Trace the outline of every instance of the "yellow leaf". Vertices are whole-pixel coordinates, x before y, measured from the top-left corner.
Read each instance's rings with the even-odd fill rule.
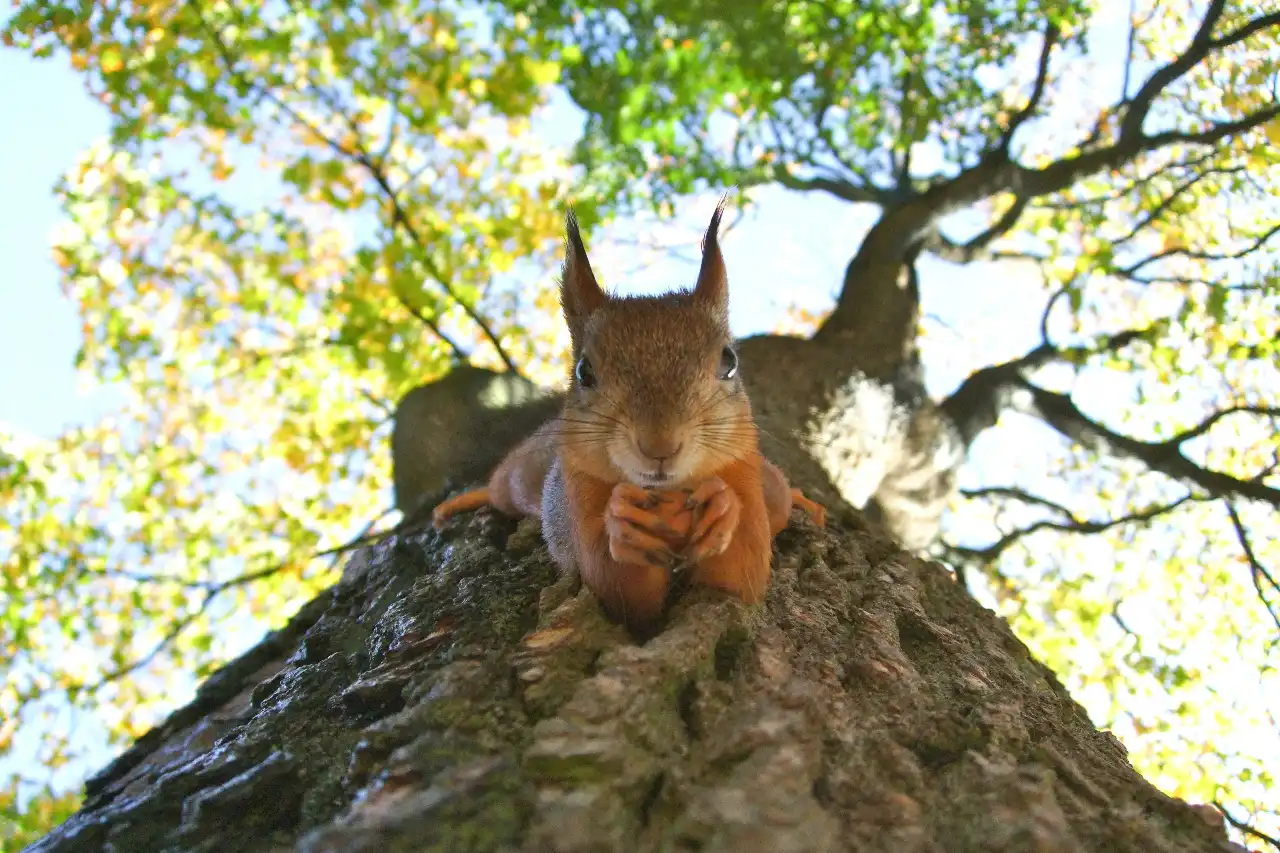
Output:
[[[120,71],[123,67],[123,60],[119,49],[113,46],[105,49],[102,54],[101,63],[102,72],[109,74]]]

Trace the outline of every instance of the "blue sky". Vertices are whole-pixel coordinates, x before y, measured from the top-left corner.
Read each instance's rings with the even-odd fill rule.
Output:
[[[0,338],[0,422],[44,435],[54,435],[68,422],[95,418],[102,405],[95,406],[93,395],[81,395],[72,362],[79,340],[79,322],[72,304],[61,294],[56,268],[49,256],[49,235],[60,213],[51,189],[62,172],[71,166],[79,152],[107,129],[104,111],[84,93],[82,84],[63,61],[37,62],[14,50],[0,50],[0,181]]]

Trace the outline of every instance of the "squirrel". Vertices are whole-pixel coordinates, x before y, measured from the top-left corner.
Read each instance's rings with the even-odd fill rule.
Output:
[[[824,525],[826,509],[790,487],[781,471],[763,457],[729,329],[727,273],[716,237],[726,201],[720,200],[705,236],[696,287],[656,296],[608,296],[596,281],[572,209],[566,215],[567,238],[561,285],[562,311],[570,332],[573,370],[561,416],[548,420],[509,453],[490,475],[487,487],[462,493],[434,507],[433,524],[440,529],[451,516],[487,505],[509,516],[538,517],[552,558],[564,570],[575,569],[609,616],[634,629],[647,629],[663,614],[673,574],[688,569],[691,583],[720,589],[751,605],[762,600],[770,578],[773,536],[787,525],[794,505],[806,510],[818,525]]]

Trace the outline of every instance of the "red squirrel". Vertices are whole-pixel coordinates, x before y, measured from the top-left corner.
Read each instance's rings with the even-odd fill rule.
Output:
[[[656,296],[609,297],[597,284],[573,212],[569,211],[560,300],[572,341],[573,368],[568,397],[561,416],[548,421],[508,454],[492,473],[487,487],[459,495],[435,507],[432,520],[438,529],[453,515],[489,504],[508,516],[538,517],[552,557],[565,571],[574,567],[609,615],[634,628],[651,625],[664,610],[672,572],[688,565],[692,583],[719,588],[752,605],[763,598],[770,576],[773,536],[787,525],[793,505],[803,508],[822,526],[826,510],[789,485],[781,471],[763,457],[729,329],[727,274],[716,236],[725,204],[720,201],[704,238],[702,260],[695,288]],[[683,497],[683,507],[672,505],[671,496]]]

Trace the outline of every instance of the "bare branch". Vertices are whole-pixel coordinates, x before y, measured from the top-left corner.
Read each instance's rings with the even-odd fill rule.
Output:
[[[801,178],[791,174],[782,166],[777,166],[773,173],[774,180],[788,189],[807,192],[816,191],[825,192],[845,201],[853,203],[883,203],[885,199],[883,192],[867,186],[859,186],[847,181],[824,177]]]
[[[449,347],[460,359],[467,360],[467,355],[460,345],[444,332],[435,321],[425,315],[420,309],[415,306],[402,294],[397,291],[396,296],[402,307],[413,316]]]
[[[978,499],[999,497],[1014,500],[1048,509],[1068,519],[1074,519],[1075,515],[1070,509],[1058,503],[1014,487],[985,487],[981,488],[961,490],[959,494],[970,499]]]
[[[1247,167],[1242,166],[1222,169],[1212,169],[1194,173],[1191,177],[1180,183],[1152,209],[1144,216],[1138,219],[1130,230],[1123,236],[1111,241],[1117,245],[1131,241],[1139,234],[1158,220],[1182,194],[1210,176],[1219,175],[1239,174],[1247,171]]]
[[[1130,0],[1128,17],[1129,25],[1129,31],[1127,39],[1126,56],[1123,73],[1120,97],[1122,103],[1127,100],[1130,86],[1132,67],[1135,54],[1136,39],[1138,27],[1137,23],[1134,19],[1135,13],[1136,0]]]
[[[1280,407],[1255,406],[1242,404],[1228,407],[1215,412],[1196,426],[1179,433],[1161,443],[1170,447],[1176,447],[1207,433],[1214,425],[1227,416],[1238,413],[1248,413],[1263,416],[1280,417]]]
[[[1252,546],[1246,529],[1233,503],[1229,501],[1224,501],[1229,516],[1245,557],[1250,566],[1252,580],[1259,598],[1279,630],[1280,628],[1280,610],[1272,600],[1280,591],[1280,585],[1275,576],[1261,564]]]
[[[1054,363],[1073,361],[1095,354],[1118,351],[1133,341],[1143,339],[1152,334],[1152,329],[1128,330],[1103,338],[1089,346],[1058,348],[1046,342],[1016,359],[979,370],[967,378],[939,407],[953,421],[966,443],[970,443],[984,430],[995,425],[1001,411],[1011,405],[1011,396],[1020,386],[1023,371]]]
[[[1215,800],[1213,805],[1223,816],[1228,823],[1243,834],[1251,836],[1272,846],[1280,852],[1280,840],[1257,829],[1246,822],[1232,815],[1221,802]]]
[[[1188,503],[1212,500],[1189,493],[1181,498],[1170,503],[1160,504],[1102,521],[1081,520],[1068,512],[1068,520],[1060,521],[1042,519],[1007,533],[990,545],[980,548],[949,545],[951,551],[967,559],[987,563],[996,559],[1008,549],[1024,538],[1042,530],[1051,530],[1072,534],[1096,534],[1121,526],[1145,523],[1167,514]],[[1020,501],[1029,498],[1032,503],[1048,504],[1057,510],[1062,508],[1037,496],[1015,497]]]
[[[223,581],[202,585],[205,591],[197,608],[175,621],[157,644],[147,653],[133,661],[106,673],[94,682],[67,686],[67,691],[72,693],[85,691],[94,692],[109,684],[126,677],[148,665],[162,653],[173,645],[181,634],[201,616],[205,613],[217,596],[233,588],[249,584],[272,575],[284,569],[284,564],[270,566]]]
[[[1052,51],[1060,35],[1058,27],[1052,23],[1046,26],[1033,89],[1027,104],[1012,117],[1000,143],[1000,148],[1008,155],[1014,135],[1019,128],[1035,114],[1044,96],[1047,85],[1049,65]]]
[[[1196,260],[1212,261],[1235,260],[1245,257],[1263,247],[1273,237],[1280,233],[1280,223],[1277,223],[1255,239],[1247,248],[1232,253],[1215,253],[1201,252],[1179,247],[1156,253],[1130,265],[1116,270],[1118,274],[1132,277],[1138,270],[1156,261],[1171,257],[1178,256]]]

